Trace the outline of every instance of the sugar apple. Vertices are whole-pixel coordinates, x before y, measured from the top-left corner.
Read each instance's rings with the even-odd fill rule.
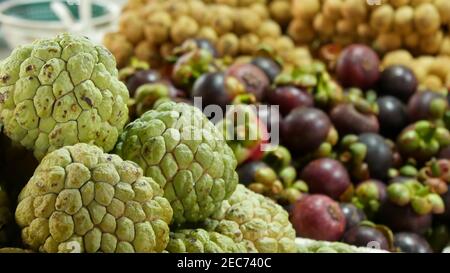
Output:
[[[145,175],[151,177],[164,188],[164,195],[171,203],[174,213],[174,223],[197,222],[204,220],[215,212],[226,199],[234,192],[238,179],[235,169],[237,164],[232,151],[217,128],[213,125],[199,109],[184,103],[163,102],[126,127],[117,144],[115,152],[124,159],[136,162],[144,169]]]
[[[11,206],[10,200],[3,184],[0,180],[0,247],[6,246],[11,243],[12,230],[13,226],[14,219]]]
[[[204,226],[206,230],[215,231],[231,238],[236,242],[244,241],[248,252],[271,253],[277,253],[296,252],[295,238],[296,234],[288,218],[288,213],[280,206],[273,201],[248,189],[240,183],[231,197],[227,200],[223,201],[221,208],[205,221]]]
[[[375,248],[363,247],[359,247],[340,242],[333,242],[312,240],[312,239],[297,238],[297,252],[300,253],[387,253],[387,251]]]
[[[153,179],[143,176],[143,172],[135,163],[122,160],[119,156],[103,153],[100,148],[86,144],[78,144],[58,149],[45,156],[32,177],[20,194],[15,215],[17,224],[22,228],[22,241],[33,250],[43,252],[160,252],[164,250],[169,240],[169,224],[172,219],[172,210],[168,201],[162,197],[163,191]]]
[[[247,250],[244,242],[236,242],[231,238],[217,232],[209,232],[203,229],[197,228],[199,229],[187,229],[171,232],[169,244],[166,249],[171,253],[246,253]]]
[[[128,119],[128,112],[127,103],[129,95],[125,85],[118,80],[118,73],[114,58],[111,53],[103,47],[94,44],[86,38],[69,34],[62,34],[53,39],[38,40],[30,45],[22,46],[15,49],[11,55],[0,63],[0,123],[3,123],[5,133],[13,140],[19,142],[28,149],[33,150],[36,157],[40,159],[46,154],[61,147],[78,143],[89,143],[94,144],[102,148],[107,152],[113,149],[117,139]]]

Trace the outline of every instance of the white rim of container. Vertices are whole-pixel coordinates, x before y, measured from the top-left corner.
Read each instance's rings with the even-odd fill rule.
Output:
[[[0,23],[6,25],[19,27],[24,28],[33,29],[60,30],[64,28],[64,25],[59,21],[50,22],[46,22],[35,20],[30,20],[4,14],[4,11],[12,7],[19,5],[35,3],[51,3],[52,0],[10,0],[0,4]],[[120,12],[119,6],[106,0],[92,0],[93,4],[101,5],[107,10],[106,14],[101,16],[92,18],[91,21],[93,26],[108,24],[112,22],[119,16]]]

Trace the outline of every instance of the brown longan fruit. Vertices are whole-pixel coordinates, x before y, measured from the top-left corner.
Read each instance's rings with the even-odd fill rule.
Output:
[[[341,16],[341,6],[343,5],[343,1],[341,0],[325,0],[322,7],[322,13],[328,18],[335,20],[339,19]]]
[[[152,67],[154,66],[156,67],[160,65],[162,60],[161,56],[157,47],[153,45],[147,41],[142,41],[135,47],[134,51],[134,55],[140,60],[148,62]]]
[[[173,19],[177,19],[182,16],[188,16],[189,14],[189,8],[188,1],[169,0],[171,1],[162,2],[165,11],[168,12]]]
[[[402,43],[401,37],[399,34],[391,32],[387,32],[389,33],[380,33],[374,42],[374,47],[377,49],[382,52],[386,52],[398,49],[401,47]]]
[[[262,23],[260,17],[250,9],[248,8],[241,8],[236,11],[236,15],[234,19],[234,32],[238,34],[243,34],[251,32],[256,32],[256,31]]]
[[[267,6],[261,3],[255,3],[249,6],[249,7],[252,11],[258,15],[260,19],[265,20],[270,18],[269,14],[269,10],[268,10]]]
[[[259,37],[255,34],[253,33],[249,33],[240,37],[239,42],[239,53],[242,54],[249,54],[251,55],[255,53],[258,48],[260,41]]]
[[[440,27],[441,22],[440,21],[440,16],[435,6],[429,3],[425,3],[416,7],[414,17],[414,21],[415,27],[418,32],[423,35],[429,35],[436,32]]]
[[[144,21],[139,15],[137,11],[128,11],[124,13],[123,13],[120,19],[119,26],[119,28],[120,32],[124,34],[129,42],[135,44],[139,42],[144,39]]]
[[[419,39],[420,35],[416,33],[411,33],[407,35],[406,35],[403,39],[406,46],[407,47],[411,49],[414,49],[418,47],[419,45]]]
[[[357,28],[357,32],[358,36],[362,38],[363,39],[368,39],[372,37],[373,36],[373,32],[369,24],[365,23],[361,24],[358,24]]]
[[[450,56],[437,56],[434,60],[429,67],[428,72],[430,74],[431,74],[438,76],[443,82],[446,78],[446,77],[450,72]]]
[[[261,38],[260,47],[266,49],[270,50],[272,53],[275,50],[276,42],[277,39],[272,37],[264,37],[266,38]]]
[[[283,65],[283,70],[289,70],[290,66],[288,65],[291,64],[291,68],[293,66],[301,67],[300,66],[308,65],[312,63],[312,59],[311,54],[308,48],[304,47],[297,47],[287,52],[282,57],[285,63]]]
[[[438,90],[442,88],[443,86],[443,80],[439,77],[437,75],[429,74],[430,75],[426,75],[424,79],[421,82],[422,85],[426,88],[432,90]]]
[[[398,50],[397,50],[387,53],[382,60],[382,66],[385,67],[398,64],[400,65],[404,65],[408,67],[410,67],[411,62],[413,61],[413,57],[409,51],[402,49]]]
[[[290,1],[279,0],[275,0],[271,2],[270,1],[269,8],[270,14],[273,19],[279,23],[282,27],[286,27],[288,25],[292,18],[291,8],[291,4]]]
[[[158,2],[149,2],[151,3],[147,3],[146,5],[139,9],[143,18],[147,18],[152,14],[159,12],[166,12],[163,5],[162,5]]]
[[[348,35],[350,35],[354,33],[356,27],[352,20],[342,19],[338,21],[336,25],[336,29],[339,34]]]
[[[147,0],[128,0],[123,9],[123,11],[138,10],[145,6],[147,4]]]
[[[203,28],[202,26],[196,35],[197,39],[198,38],[206,39],[207,40],[214,44],[215,43],[216,43],[218,39],[218,35],[217,34],[213,28],[208,26],[204,26]]]
[[[303,43],[307,43],[311,42],[314,38],[315,37],[315,33],[312,27],[311,23],[300,20],[296,19],[298,20],[294,20],[290,23],[287,31],[289,36],[295,41],[302,44]]]
[[[154,44],[161,44],[169,39],[169,33],[170,27],[172,23],[172,20],[170,16],[167,12],[157,12],[147,17],[147,23],[144,27],[144,33],[147,40],[148,41]]]
[[[389,5],[383,5],[378,7],[372,12],[370,20],[370,24],[373,30],[378,33],[388,32],[391,30],[394,18],[394,9]]]
[[[443,38],[443,34],[441,30],[437,32],[430,35],[424,35],[420,36],[419,41],[419,46],[422,53],[430,54],[434,54],[438,52],[441,46],[441,45]]]
[[[341,15],[345,18],[349,20],[356,21],[362,21],[366,18],[367,12],[367,4],[365,0],[345,0],[342,4],[340,9]]]
[[[312,20],[312,19],[316,14],[320,12],[320,1],[318,0],[293,0],[292,5],[293,16],[297,18],[299,18],[303,20]]]
[[[189,10],[189,14],[193,19],[197,21],[198,24],[203,25],[206,23],[206,19],[205,14],[209,13],[208,12],[208,7],[201,1],[189,1],[188,4]]]
[[[443,24],[448,23],[450,22],[450,1],[448,0],[435,0],[434,3],[434,5],[438,11],[439,12],[441,21]]]
[[[414,9],[410,6],[402,6],[395,11],[394,20],[394,30],[398,33],[404,35],[411,33],[413,31],[414,23]]]
[[[439,53],[443,55],[449,55],[450,57],[450,36],[447,36],[443,38],[440,48]]]
[[[117,65],[119,68],[123,67],[127,65],[129,60],[133,54],[133,46],[126,38],[123,34],[119,33],[107,33],[103,39],[103,43],[108,50],[113,54],[116,59]]]
[[[295,45],[291,38],[290,38],[286,36],[283,36],[276,39],[275,40],[274,46],[274,50],[278,52],[289,51],[293,50],[295,49]]]
[[[227,7],[217,7],[211,9],[207,21],[207,25],[208,25],[214,28],[214,29],[218,35],[222,35],[232,31],[234,24],[232,14],[227,13]]]
[[[275,21],[269,20],[265,20],[260,26],[257,31],[257,35],[260,37],[273,37],[275,38],[281,36],[282,31],[279,25]]]
[[[335,22],[326,18],[322,13],[320,13],[315,16],[313,23],[314,30],[326,36],[330,36],[334,34],[335,28]]]
[[[171,28],[171,33],[170,31],[172,41],[176,44],[180,44],[187,40],[187,39],[195,37],[195,36],[199,29],[199,27],[196,21],[190,17],[186,16],[181,16],[174,22]]]
[[[223,57],[228,56],[236,56],[239,50],[239,40],[237,36],[233,33],[228,33],[220,37],[216,45],[219,55]]]

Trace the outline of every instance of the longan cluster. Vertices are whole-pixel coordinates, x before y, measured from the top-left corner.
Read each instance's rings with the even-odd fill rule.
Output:
[[[427,89],[437,91],[445,90],[450,88],[450,56],[444,55],[433,56],[427,55],[421,56],[414,58],[407,50],[396,50],[385,55],[381,64],[385,67],[392,65],[403,65],[408,67],[413,70],[420,84],[419,89]]]
[[[253,55],[262,50],[287,62],[305,59],[305,49],[296,47],[291,38],[283,34],[282,27],[275,20],[271,19],[271,12],[277,18],[284,20],[286,25],[291,14],[285,12],[289,5],[277,3],[286,1],[277,0],[268,7],[263,1],[214,1],[218,3],[205,3],[200,0],[188,0],[184,1],[170,0],[165,1],[139,0],[131,0],[125,8],[120,20],[119,31],[107,34],[103,42],[114,54],[120,67],[127,65],[131,57],[135,56],[139,59],[149,62],[151,66],[159,66],[164,59],[172,54],[172,50],[187,40],[193,38],[202,38],[211,41],[216,47],[220,57],[228,56],[233,57],[241,55]],[[235,6],[227,4],[237,4]]]
[[[291,6],[291,0],[202,0],[206,3],[225,4],[229,6],[235,6],[233,7],[239,6],[243,7],[244,6],[251,6],[255,4],[265,5],[268,9],[271,18],[276,21],[279,25],[283,27],[283,28],[287,26],[292,19]]]
[[[345,45],[355,42],[361,42],[370,44],[382,53],[401,48],[405,48],[417,54],[450,54],[450,35],[445,29],[450,26],[450,1],[446,0],[380,0],[380,5],[369,5],[367,0],[293,0],[292,7],[294,20],[289,25],[288,33],[297,43],[310,43],[318,39],[321,42],[332,42]]]

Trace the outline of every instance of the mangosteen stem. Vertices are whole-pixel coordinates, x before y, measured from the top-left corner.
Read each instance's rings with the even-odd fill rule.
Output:
[[[427,143],[428,143],[434,138],[436,131],[436,126],[426,121],[421,121],[416,124],[416,126],[415,130],[423,141]]]
[[[430,165],[431,172],[433,177],[440,177],[441,175],[441,170],[440,170],[438,162],[433,158]]]
[[[442,99],[438,98],[440,99],[435,99],[431,102],[430,107],[430,111],[434,118],[439,118],[443,116],[448,106],[446,101]]]

